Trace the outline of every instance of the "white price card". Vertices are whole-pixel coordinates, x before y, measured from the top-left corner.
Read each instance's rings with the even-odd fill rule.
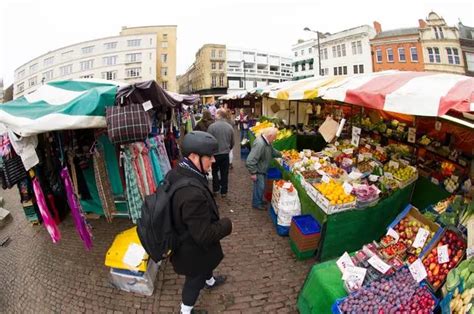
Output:
[[[287,183],[284,183],[282,187],[285,189],[290,189],[292,185],[290,182],[285,182]]]
[[[351,143],[353,146],[357,146],[359,145],[361,130],[362,129],[354,126],[353,125],[352,132],[352,138]]]
[[[423,228],[420,228],[416,236],[412,246],[416,248],[422,248],[424,245],[428,237],[430,232],[427,230]]]
[[[468,259],[472,257],[473,255],[474,257],[474,247],[470,247],[466,249],[466,258]]]
[[[369,175],[369,181],[374,182],[376,182],[378,180],[379,176],[375,175]]]
[[[347,252],[345,252],[337,261],[336,263],[342,274],[344,274],[345,270],[349,267],[355,267],[355,266],[351,258]]]
[[[377,145],[376,150],[382,153],[384,153],[384,149],[380,146],[378,146]]]
[[[347,176],[352,180],[357,180],[361,177],[362,177],[363,174],[359,172],[355,171],[353,171]]]
[[[398,169],[399,167],[399,163],[395,161],[391,160],[389,162],[389,167],[391,168]]]
[[[347,165],[351,165],[353,164],[353,160],[349,158],[344,158],[343,161],[343,163]]]
[[[144,110],[147,111],[153,108],[151,101],[147,101],[142,104]]]
[[[363,283],[366,275],[367,269],[362,267],[352,266],[348,266],[343,274],[342,280],[346,281],[350,281],[355,283],[359,286],[362,286]]]
[[[433,177],[431,177],[431,182],[436,185],[439,185],[439,180]]]
[[[353,149],[351,148],[349,149],[345,149],[344,148],[343,153],[350,155],[353,154]]]
[[[336,147],[340,145],[340,144],[337,140],[334,144]]]
[[[363,153],[364,157],[369,159],[373,157],[373,154],[371,153],[364,153],[364,155]]]
[[[358,162],[363,162],[365,157],[364,154],[359,154],[358,157]]]
[[[324,183],[329,183],[330,181],[330,180],[329,176],[325,175],[323,175],[322,180]]]
[[[408,137],[407,141],[410,143],[415,143],[416,141],[416,128],[409,128],[408,131]]]
[[[452,175],[451,178],[453,181],[457,183],[459,179],[459,177],[455,175]]]
[[[371,148],[372,147],[368,144],[366,144],[365,147],[370,150]]]
[[[389,179],[393,179],[393,174],[389,172],[385,172],[384,175],[386,177]]]
[[[418,284],[420,282],[427,277],[427,273],[425,268],[423,264],[422,263],[421,259],[418,259],[410,265],[409,266],[409,270],[416,282],[417,280]]]
[[[391,266],[387,264],[381,259],[377,255],[373,255],[368,261],[368,263],[381,273],[384,274],[389,270]]]
[[[345,182],[344,181],[343,186],[345,193],[349,195],[349,193],[350,195],[353,189],[353,186],[347,182]]]
[[[313,166],[315,170],[317,170],[321,168],[323,166],[318,162],[316,162]]]
[[[387,236],[388,235],[392,237],[396,240],[397,243],[399,239],[399,235],[393,228],[389,228],[387,232]]]
[[[449,257],[448,248],[448,244],[440,246],[437,248],[438,258],[438,262],[439,264],[443,264],[449,262]]]

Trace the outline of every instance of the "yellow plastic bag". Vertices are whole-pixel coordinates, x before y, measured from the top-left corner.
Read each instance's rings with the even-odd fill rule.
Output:
[[[127,251],[130,244],[135,243],[141,245],[137,232],[137,228],[133,227],[120,233],[115,237],[114,241],[109,249],[106,254],[105,262],[105,266],[113,268],[132,270],[145,272],[147,268],[148,255],[146,254],[142,262],[137,268],[133,268],[122,261]]]

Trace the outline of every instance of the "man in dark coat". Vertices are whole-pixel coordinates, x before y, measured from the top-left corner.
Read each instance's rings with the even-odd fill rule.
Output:
[[[206,174],[215,160],[214,155],[218,149],[218,144],[216,139],[208,133],[199,131],[192,131],[184,137],[182,145],[183,158],[178,167],[170,171],[167,176],[168,181],[172,184],[183,178],[190,178],[202,185],[203,189],[193,186],[181,188],[175,193],[172,199],[173,221],[179,235],[186,235],[170,259],[176,273],[186,276],[182,292],[181,313],[199,313],[193,309],[201,289],[205,287],[211,289],[223,284],[226,280],[226,276],[213,276],[213,271],[223,259],[224,255],[219,241],[232,233],[232,224],[229,218],[220,218],[217,206],[208,185]]]

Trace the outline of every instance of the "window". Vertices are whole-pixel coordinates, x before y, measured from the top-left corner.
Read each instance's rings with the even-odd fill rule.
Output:
[[[460,64],[460,60],[457,48],[446,48],[448,59],[448,63],[451,64]]]
[[[215,70],[216,68],[216,63],[215,62],[211,62],[211,66],[212,70]]]
[[[167,61],[167,54],[161,54],[161,61],[162,63],[166,63]]]
[[[438,63],[442,62],[440,60],[439,48],[435,47],[433,48],[427,48],[428,52],[429,60],[430,63]]]
[[[309,70],[313,70],[313,63],[309,63]]]
[[[298,65],[295,65],[294,72],[298,72]]]
[[[80,76],[80,78],[92,78],[95,76],[93,74],[90,74],[86,75]]]
[[[31,65],[29,69],[29,72],[32,73],[36,72],[38,68],[38,64],[36,63],[32,65]]]
[[[343,66],[343,74],[346,75],[347,75],[347,66]]]
[[[46,80],[51,80],[53,77],[53,70],[49,70],[51,71],[43,72],[43,74],[42,75],[44,79],[44,80],[48,81]]]
[[[360,65],[359,66],[359,74],[363,74],[364,72],[364,65],[362,64]]]
[[[336,76],[338,72],[337,69],[337,67],[335,67],[333,68],[334,72],[334,76]]]
[[[339,66],[338,69],[338,75],[342,75],[343,71],[342,70],[342,66]]]
[[[362,54],[362,45],[361,41],[357,41],[357,50],[358,54]]]
[[[29,87],[35,86],[37,84],[37,80],[36,76],[29,79]]]
[[[25,75],[25,70],[22,70],[18,72],[18,78],[20,79],[24,77]]]
[[[161,70],[161,76],[166,76],[168,75],[168,71],[167,67],[162,67]]]
[[[93,68],[93,61],[95,60],[86,60],[88,61],[84,61],[80,62],[80,65],[81,71],[88,70],[92,68]]]
[[[353,65],[353,72],[354,74],[358,74],[358,65]]]
[[[308,49],[308,53],[311,54],[312,52],[312,47],[311,47]]]
[[[54,59],[54,57],[49,57],[45,59],[44,59],[43,63],[44,67],[47,67],[53,65]]]
[[[322,58],[320,59],[324,60],[327,60],[328,58],[328,52],[327,48],[323,48],[325,49],[322,49]]]
[[[215,58],[216,56],[216,51],[217,50],[213,49],[211,51],[211,58]]]
[[[164,33],[166,34],[163,34],[163,40],[167,40],[168,38],[168,34]]]
[[[439,36],[437,27],[432,27],[434,28],[435,38],[438,39],[439,39]]]
[[[443,39],[444,39],[444,36],[443,32],[442,27],[438,27],[439,31],[440,38]]]
[[[341,45],[342,51],[342,56],[346,56],[346,45],[344,44]]]
[[[219,58],[223,58],[224,56],[224,51],[223,50],[219,50]]]
[[[141,68],[137,67],[135,68],[129,68],[125,70],[126,72],[126,77],[129,78],[140,77],[141,75]]]
[[[116,56],[111,56],[103,57],[103,65],[109,65],[107,66],[114,65],[118,62],[117,61],[118,56],[114,55]]]
[[[301,56],[305,55],[304,54],[304,50],[301,50],[300,53]]]
[[[140,53],[132,53],[130,54],[126,54],[126,62],[130,63],[137,62],[141,62],[142,58],[142,54]]]
[[[87,47],[83,47],[82,49],[82,53],[84,54],[88,54],[93,52],[93,50],[94,46],[89,46]]]
[[[64,76],[72,73],[72,64],[68,64],[70,65],[67,65],[60,67],[60,76]]]
[[[20,93],[24,91],[24,83],[21,83],[17,85],[17,91],[18,89],[17,93]]]
[[[382,63],[382,51],[381,49],[377,49],[376,52],[376,57],[377,63]]]
[[[393,49],[391,48],[387,48],[387,62],[394,62]]]
[[[333,58],[336,58],[337,57],[336,50],[336,46],[333,46],[332,49],[333,54]]]
[[[418,56],[417,49],[416,47],[412,47],[410,48],[411,60],[413,62],[418,62]]]
[[[351,42],[352,52],[353,55],[356,55],[357,53],[357,51],[356,42]]]
[[[106,72],[102,72],[102,79],[111,80],[115,80],[117,77],[117,71],[108,71]]]
[[[211,81],[211,85],[212,87],[216,87],[217,81],[216,75],[212,75]]]
[[[153,39],[151,38],[150,37],[149,42],[150,46],[154,45],[153,44]]]
[[[223,87],[224,85],[225,87],[224,80],[224,75],[221,75],[219,78],[219,86]]]
[[[474,53],[472,53],[466,52],[465,55],[466,58],[465,58],[467,66],[467,70],[471,72],[474,72]]]
[[[223,70],[223,66],[224,64],[225,63],[221,62],[219,64],[219,70]]]
[[[104,43],[104,46],[106,50],[116,49],[117,45],[117,42],[107,42],[109,43]]]
[[[435,47],[433,48],[435,56],[435,60],[437,63],[441,63],[440,56],[439,48]]]
[[[298,52],[296,50],[294,54],[296,58],[297,55],[298,57]]]
[[[163,81],[162,84],[162,88],[166,90],[167,90],[167,84],[168,82],[167,81]]]
[[[403,48],[398,48],[399,62],[406,62],[406,60],[405,49]]]
[[[341,45],[337,45],[336,49],[337,47],[337,57],[341,57],[342,53],[341,55]]]
[[[306,65],[307,64],[303,63],[301,65],[301,70],[304,71],[306,70]]]
[[[162,48],[168,48],[168,42],[162,42],[161,45]]]
[[[329,68],[325,68],[323,69],[324,71],[324,75],[327,76],[329,75]]]
[[[137,47],[141,45],[141,39],[134,39],[132,40],[127,40],[127,46],[130,47]]]

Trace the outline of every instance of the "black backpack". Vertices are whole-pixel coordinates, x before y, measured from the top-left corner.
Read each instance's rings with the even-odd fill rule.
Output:
[[[141,209],[141,217],[137,221],[137,233],[143,247],[150,257],[156,262],[168,258],[178,247],[180,243],[188,236],[187,232],[181,235],[177,232],[174,226],[171,202],[173,196],[176,191],[180,189],[191,185],[204,190],[202,186],[192,178],[182,178],[172,185],[166,180],[159,185],[155,193],[146,197]]]

